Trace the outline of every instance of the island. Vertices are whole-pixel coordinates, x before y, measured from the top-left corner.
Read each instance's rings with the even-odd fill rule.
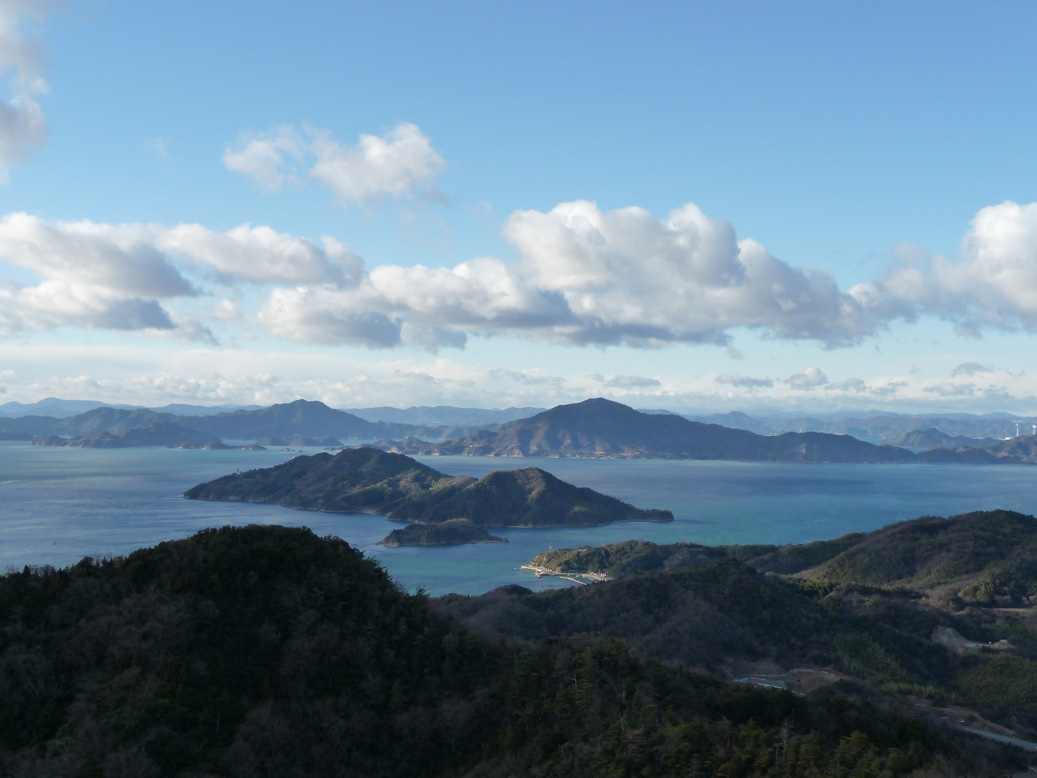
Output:
[[[193,487],[183,495],[189,499],[222,500],[277,504],[292,508],[340,513],[369,513],[386,515],[389,520],[422,525],[443,525],[455,519],[465,519],[472,527],[424,534],[416,529],[402,536],[409,544],[430,545],[485,541],[490,538],[472,533],[480,527],[525,527],[592,526],[621,521],[673,521],[669,510],[641,509],[596,491],[566,483],[540,468],[494,471],[480,479],[469,476],[449,476],[404,455],[363,447],[296,458],[275,467],[236,473]],[[398,534],[382,541],[388,545],[404,544]]]
[[[464,518],[454,518],[438,524],[411,524],[402,529],[394,530],[378,544],[392,547],[405,546],[440,546],[482,542],[499,543],[508,543],[507,539],[491,535],[483,528]]]

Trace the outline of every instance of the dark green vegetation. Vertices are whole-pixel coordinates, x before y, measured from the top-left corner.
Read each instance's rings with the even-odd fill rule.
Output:
[[[484,529],[463,518],[455,518],[436,524],[412,524],[402,529],[393,530],[380,544],[388,546],[422,546],[455,545],[477,542],[509,542],[505,539],[491,535]]]
[[[522,598],[502,591],[451,606],[470,623],[524,638],[596,632],[624,639],[647,655],[720,671],[742,662],[769,660],[783,667],[827,668],[895,693],[907,692],[932,704],[962,704],[1037,741],[1037,518],[1009,511],[989,511],[944,518],[926,517],[871,532],[797,546],[743,546],[710,548],[689,544],[658,546],[637,540],[603,547],[548,552],[537,556],[533,564],[562,572],[602,571],[615,580],[612,584]]]
[[[618,620],[637,618],[624,607],[635,603],[654,619],[683,592],[700,591],[703,602],[737,604],[729,619],[765,631],[785,627],[767,611],[778,606],[781,618],[820,619],[816,596],[726,560],[668,573],[655,573],[549,596],[496,591],[485,600],[456,599],[433,609],[426,597],[402,594],[380,568],[341,541],[317,538],[304,529],[250,527],[209,531],[111,561],[84,561],[67,570],[30,569],[0,577],[0,776],[37,778],[246,776],[250,778],[512,776],[932,776],[997,775],[1005,757],[999,749],[930,725],[861,685],[841,683],[805,697],[737,685],[650,659],[652,652],[599,634],[516,641],[465,626],[449,612],[476,608],[483,602],[517,603],[531,612],[550,612],[565,604],[569,616],[585,601],[585,623],[607,602]],[[751,599],[774,590],[772,600]]]
[[[228,500],[278,504],[293,508],[345,513],[382,513],[392,520],[434,525],[462,517],[475,526],[510,527],[585,526],[630,520],[673,521],[670,511],[640,509],[590,489],[572,486],[537,468],[493,472],[478,480],[469,476],[449,477],[408,457],[371,448],[360,448],[293,459],[279,466],[231,475],[194,487],[184,494],[189,499]],[[403,536],[412,542],[422,537],[435,538],[435,546],[450,538],[487,540],[469,532],[412,533]]]

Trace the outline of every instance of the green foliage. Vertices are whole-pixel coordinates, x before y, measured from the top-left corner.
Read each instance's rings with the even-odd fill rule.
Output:
[[[834,582],[851,582],[876,585],[898,583],[927,588],[964,579],[990,569],[997,569],[1005,560],[1017,555],[1027,558],[1032,557],[1037,539],[1037,519],[1010,511],[989,511],[961,515],[945,519],[928,517],[895,525],[864,536],[814,571],[812,577]]]
[[[594,627],[610,602],[613,622],[636,608],[663,626],[671,607],[705,633],[703,643],[741,639],[749,629],[784,640],[794,629],[824,628],[822,605],[796,588],[727,560],[570,592],[497,594],[497,604],[521,601],[556,633],[564,619],[581,619],[586,634],[509,644],[497,633],[478,636],[428,601],[399,591],[379,567],[340,540],[317,538],[301,528],[251,527],[214,530],[111,561],[86,560],[67,570],[27,569],[0,578],[0,774],[7,776],[278,776],[571,776],[746,776],[907,775],[927,767],[968,762],[941,734],[849,690],[811,700],[781,692],[728,684],[646,659],[642,652]],[[726,638],[712,627],[725,612],[734,631]],[[617,633],[638,629],[637,613]]]
[[[344,513],[368,512],[381,513],[395,520],[420,523],[440,523],[460,518],[482,526],[582,526],[629,520],[673,521],[671,512],[660,510],[641,510],[610,496],[568,484],[537,468],[508,471],[494,471],[478,481],[470,476],[450,477],[405,456],[370,448],[347,449],[334,456],[327,454],[295,458],[282,465],[230,475],[192,488],[184,494],[188,499],[227,500],[280,504],[288,507]]]
[[[832,643],[832,649],[837,659],[847,672],[862,678],[908,682],[913,680],[893,655],[865,633],[846,633],[838,636]]]
[[[968,699],[982,705],[1016,709],[1033,713],[1037,711],[1037,662],[1021,657],[1009,654],[1000,654],[984,661],[978,666],[962,674],[957,684],[959,689]]]

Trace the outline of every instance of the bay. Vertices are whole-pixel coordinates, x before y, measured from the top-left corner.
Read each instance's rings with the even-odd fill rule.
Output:
[[[387,548],[376,543],[398,525],[378,516],[304,512],[274,506],[185,500],[181,494],[193,485],[239,470],[275,465],[301,451],[202,451],[143,448],[106,450],[33,447],[21,442],[0,442],[0,571],[36,565],[66,566],[86,556],[109,557],[190,535],[206,527],[259,523],[309,527],[318,534],[339,536],[378,561],[403,587],[436,595],[452,592],[477,594],[511,582],[536,590],[571,585],[554,578],[537,579],[519,566],[547,548],[570,548],[638,538],[658,543],[686,541],[708,544],[802,543],[880,527],[924,515],[945,515],[998,508],[1037,514],[1037,468],[1023,465],[985,466],[945,465],[810,465],[654,460],[505,459],[485,457],[418,457],[443,473],[481,476],[493,470],[536,465],[571,483],[596,489],[645,508],[670,508],[676,517],[673,523],[623,523],[594,528],[514,529],[493,530],[511,542],[438,548]]]

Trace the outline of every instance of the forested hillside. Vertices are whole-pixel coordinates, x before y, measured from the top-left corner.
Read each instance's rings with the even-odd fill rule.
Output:
[[[302,528],[250,527],[209,531],[120,559],[84,562],[66,570],[27,569],[0,577],[0,776],[43,776],[277,776],[682,776],[991,775],[1007,763],[997,746],[967,744],[856,685],[838,684],[809,697],[725,683],[713,676],[654,661],[649,652],[591,630],[581,635],[515,641],[466,627],[445,608],[433,609],[425,596],[402,593],[379,567],[340,540],[318,538]],[[716,604],[767,585],[732,562],[717,571]],[[664,606],[669,596],[645,577],[634,594],[603,585],[592,594],[619,609],[639,595],[641,607]],[[809,596],[789,595],[788,608],[771,616],[771,627],[788,617],[808,626],[819,611]]]

